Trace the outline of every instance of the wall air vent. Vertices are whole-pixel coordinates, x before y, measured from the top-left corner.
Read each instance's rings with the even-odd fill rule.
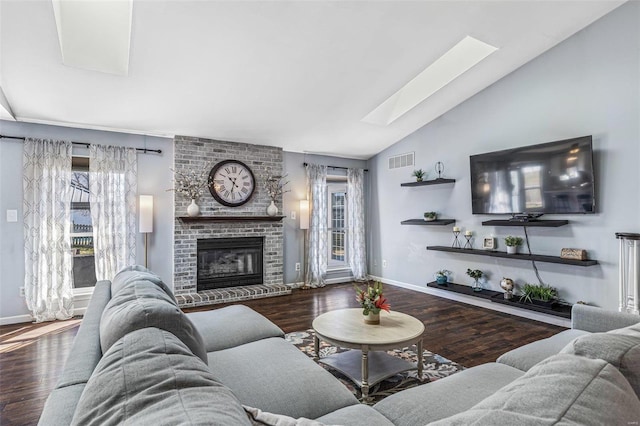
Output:
[[[390,170],[399,168],[406,167],[414,166],[415,162],[414,161],[415,152],[400,154],[389,158],[388,167]]]

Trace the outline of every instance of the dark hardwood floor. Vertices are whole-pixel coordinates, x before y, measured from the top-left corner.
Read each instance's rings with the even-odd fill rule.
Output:
[[[564,328],[476,307],[396,287],[385,286],[385,295],[390,301],[392,310],[403,312],[422,320],[425,324],[424,343],[425,348],[468,367],[493,361],[504,352],[530,342],[551,336]],[[73,320],[41,324],[21,324],[0,326],[0,425],[29,425],[36,424],[47,396],[55,385],[68,355],[80,321]],[[309,329],[313,320],[317,315],[331,310],[358,306],[352,284],[330,285],[322,289],[295,290],[292,295],[242,302],[264,315],[287,332]],[[187,309],[186,311],[208,310],[212,307]]]

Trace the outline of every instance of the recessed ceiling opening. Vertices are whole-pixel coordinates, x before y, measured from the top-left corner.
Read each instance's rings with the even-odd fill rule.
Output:
[[[495,47],[467,35],[463,40],[458,43],[370,113],[361,120],[365,122],[380,125],[388,125],[409,111],[452,81],[473,67],[498,49]]]
[[[63,62],[67,66],[120,75],[127,75],[128,71],[133,0],[106,0],[84,1],[52,0],[54,12]]]

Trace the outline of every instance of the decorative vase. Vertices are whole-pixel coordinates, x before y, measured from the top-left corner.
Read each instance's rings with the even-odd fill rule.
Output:
[[[278,209],[273,200],[272,200],[266,211],[269,216],[273,216],[277,215],[278,211]]]
[[[191,199],[191,203],[187,208],[187,212],[188,216],[193,217],[198,216],[200,213],[200,209],[198,205],[196,203],[195,199]]]
[[[480,284],[479,279],[476,278],[474,282],[473,287],[472,287],[474,292],[477,292],[482,291],[482,288]]]
[[[507,254],[517,254],[517,246],[507,246]]]
[[[364,316],[364,320],[365,324],[374,325],[380,324],[380,313],[378,313],[368,312],[370,313]]]
[[[436,277],[436,281],[438,285],[446,285],[448,281],[448,277],[444,275],[437,275]]]

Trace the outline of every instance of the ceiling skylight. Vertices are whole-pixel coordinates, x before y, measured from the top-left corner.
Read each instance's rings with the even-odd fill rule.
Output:
[[[388,125],[409,111],[439,90],[497,50],[497,48],[467,35],[463,40],[458,43],[375,109],[361,120],[365,122],[380,125]]]
[[[93,0],[89,1],[69,0],[52,0],[59,40],[64,64],[68,66],[114,74],[128,75],[129,56],[132,14],[132,0]]]

